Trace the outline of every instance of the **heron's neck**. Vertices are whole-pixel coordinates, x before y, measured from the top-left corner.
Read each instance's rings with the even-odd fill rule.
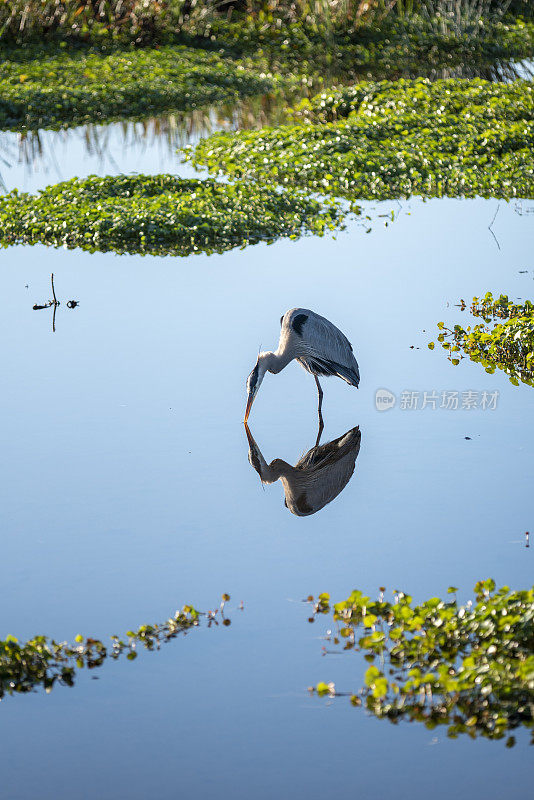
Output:
[[[281,478],[285,478],[293,474],[295,470],[290,464],[280,459],[275,459],[269,464],[267,464],[259,450],[257,451],[258,459],[258,463],[255,467],[263,483],[270,484],[275,482]]]
[[[276,374],[283,370],[288,363],[292,360],[292,356],[286,352],[280,352],[268,352],[263,354],[263,360],[266,366],[266,370],[271,373]]]
[[[258,474],[263,483],[273,483],[282,477],[294,472],[294,468],[286,462],[280,459],[273,460],[271,464],[267,464],[258,446],[253,439],[251,434],[247,428],[247,433],[249,440],[249,461]]]

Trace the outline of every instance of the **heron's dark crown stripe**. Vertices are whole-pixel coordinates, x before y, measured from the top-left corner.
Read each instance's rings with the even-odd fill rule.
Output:
[[[303,324],[308,320],[308,315],[304,314],[298,314],[292,319],[291,324],[292,328],[299,336],[303,337]]]

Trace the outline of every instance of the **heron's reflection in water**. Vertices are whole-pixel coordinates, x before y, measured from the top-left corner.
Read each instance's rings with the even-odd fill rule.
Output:
[[[338,496],[348,483],[352,476],[360,449],[361,437],[359,426],[354,427],[338,438],[325,444],[315,446],[302,456],[294,467],[281,459],[275,459],[269,465],[265,460],[248,427],[245,425],[249,446],[249,461],[259,475],[262,482],[269,484],[281,479],[285,494],[285,506],[296,516],[307,516],[316,513]]]

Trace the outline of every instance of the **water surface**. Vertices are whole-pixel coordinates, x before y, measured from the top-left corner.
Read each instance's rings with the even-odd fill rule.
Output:
[[[348,692],[361,686],[364,666],[356,655],[322,657],[327,620],[310,625],[302,597],[325,590],[338,600],[357,587],[375,595],[379,586],[407,590],[417,600],[443,593],[453,583],[467,600],[475,581],[489,576],[516,589],[532,585],[532,550],[525,548],[524,532],[531,526],[532,390],[466,361],[453,368],[444,352],[427,350],[438,320],[464,321],[456,302],[488,291],[533,299],[532,204],[481,199],[364,203],[371,233],[356,220],[339,236],[264,244],[209,257],[160,258],[19,247],[1,251],[3,307],[0,324],[3,368],[0,505],[3,551],[0,573],[1,637],[11,632],[23,640],[39,632],[71,640],[78,632],[101,637],[164,618],[186,602],[204,610],[217,605],[222,592],[230,592],[230,628],[199,629],[134,663],[107,663],[99,672],[80,675],[75,688],[6,699],[0,706],[3,793],[10,798],[67,796],[74,789],[81,798],[318,798],[339,794],[367,798],[395,798],[409,790],[411,798],[466,796],[524,798],[532,783],[531,755],[524,734],[512,751],[499,742],[448,740],[444,731],[377,721],[339,697],[333,702],[309,697],[305,689],[323,679]],[[280,315],[294,305],[312,308],[335,322],[351,338],[363,377],[358,391],[335,379],[324,380],[325,444],[360,426],[361,444],[352,477],[334,500],[313,514],[298,516],[285,507],[281,482],[263,487],[248,460],[249,445],[242,422],[246,379],[259,350],[277,347]],[[110,127],[104,156],[86,149],[86,131],[42,135],[57,157],[48,174],[19,165],[1,170],[6,186],[31,189],[75,175],[165,171],[192,174],[158,138],[129,141],[120,125]],[[248,422],[267,464],[277,457],[292,465],[315,445],[317,430],[315,383],[294,363],[277,376],[267,375]],[[404,391],[500,392],[496,410],[401,409],[400,395]],[[51,309],[31,310],[49,298],[51,271],[60,304],[53,333]],[[393,411],[376,411],[376,390],[387,389],[399,398]]]

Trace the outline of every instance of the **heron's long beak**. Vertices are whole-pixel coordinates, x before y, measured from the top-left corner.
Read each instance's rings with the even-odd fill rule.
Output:
[[[244,423],[246,424],[248,420],[253,402],[254,402],[255,394],[254,392],[250,392],[248,396],[247,402],[244,419]]]

